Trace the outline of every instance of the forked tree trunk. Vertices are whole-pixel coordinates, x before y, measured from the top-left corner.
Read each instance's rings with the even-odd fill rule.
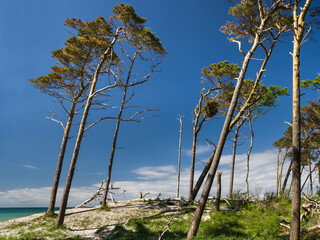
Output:
[[[196,235],[201,219],[211,188],[212,184],[220,159],[225,142],[230,130],[230,124],[232,120],[233,115],[244,78],[250,61],[252,56],[257,48],[259,44],[260,38],[260,33],[255,38],[253,44],[251,48],[246,55],[244,59],[240,73],[238,79],[227,114],[215,152],[212,163],[209,170],[208,175],[201,197],[197,208],[190,228],[188,234],[188,239],[192,238]],[[260,29],[264,29],[264,20],[260,27],[263,27]]]
[[[215,210],[217,213],[220,209],[220,205],[221,193],[221,178],[222,172],[217,172],[217,192],[215,204]]]
[[[62,140],[59,154],[55,173],[52,187],[51,192],[49,204],[48,206],[47,213],[51,213],[54,212],[55,205],[58,187],[59,186],[59,182],[62,169],[63,162],[69,136],[70,130],[71,128],[74,115],[75,108],[76,106],[76,102],[74,101],[71,106],[68,119],[66,126],[64,130],[64,135]]]
[[[252,119],[253,118],[249,117],[249,124],[251,135],[250,144],[247,154],[247,165],[246,178],[245,180],[246,184],[246,188],[247,196],[249,199],[249,184],[248,180],[249,176],[249,169],[250,157],[253,145],[254,134],[252,126]]]
[[[81,144],[84,132],[87,119],[94,95],[96,86],[100,72],[103,66],[107,59],[108,55],[112,49],[113,46],[116,41],[118,34],[118,29],[117,33],[110,45],[110,46],[104,53],[97,67],[92,81],[91,86],[90,92],[86,103],[79,128],[78,134],[75,145],[67,177],[61,202],[58,217],[56,223],[57,228],[62,225],[64,221],[65,213],[70,190],[73,177]]]
[[[177,187],[177,193],[176,197],[179,198],[180,184],[180,173],[181,157],[181,150],[182,136],[183,124],[182,120],[182,116],[179,116],[180,127],[179,142],[179,146],[178,163],[178,170]]]
[[[291,217],[290,240],[300,240],[300,207],[301,197],[300,190],[301,186],[300,163],[300,140],[301,136],[300,129],[300,51],[305,29],[305,18],[312,1],[313,0],[306,0],[304,7],[300,9],[302,10],[298,16],[299,2],[301,1],[295,0],[293,10],[293,30],[294,34],[293,39],[293,76],[292,80],[293,84],[293,111],[292,134],[292,200]]]

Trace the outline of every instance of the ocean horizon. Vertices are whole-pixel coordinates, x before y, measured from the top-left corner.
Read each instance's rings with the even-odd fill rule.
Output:
[[[0,222],[2,222],[13,219],[23,217],[28,216],[39,213],[43,213],[47,211],[47,207],[3,207],[5,208],[0,208]],[[59,209],[60,208],[55,208],[55,211]]]

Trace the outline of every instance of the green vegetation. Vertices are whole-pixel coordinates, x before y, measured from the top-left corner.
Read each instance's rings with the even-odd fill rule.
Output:
[[[55,222],[55,218],[52,213],[51,215],[45,215],[42,217],[36,218],[29,222],[23,222],[10,225],[4,229],[17,229],[17,234],[13,237],[14,236],[4,237],[5,236],[0,237],[1,240],[15,240],[26,239],[24,240],[31,239],[72,239],[84,239],[77,235],[73,235],[69,233],[67,228],[64,225],[56,229]],[[42,230],[45,229],[45,231]]]
[[[226,203],[222,203],[222,211],[216,212],[213,211],[213,203],[208,203],[207,207],[209,210],[202,221],[197,235],[194,239],[198,240],[211,239],[287,239],[287,236],[278,236],[282,233],[287,232],[287,229],[280,226],[281,220],[290,221],[291,199],[284,199],[280,200],[273,197],[275,194],[268,194],[266,200],[253,202],[241,201],[234,201],[230,202],[231,207]],[[186,214],[160,216],[149,218],[131,220],[125,225],[120,224],[104,239],[158,239],[162,233],[162,239],[186,239],[188,230],[192,221],[193,213],[184,213]],[[315,224],[319,220],[314,217],[302,221],[302,227],[308,227]],[[316,239],[314,234],[308,233],[301,238],[303,239]]]

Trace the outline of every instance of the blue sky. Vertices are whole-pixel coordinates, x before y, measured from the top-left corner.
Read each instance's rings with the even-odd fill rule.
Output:
[[[171,188],[162,191],[175,192],[175,180],[178,152],[179,122],[177,118],[179,114],[184,116],[182,168],[187,182],[187,169],[190,164],[190,150],[192,142],[192,112],[197,102],[202,85],[200,81],[202,67],[224,60],[239,64],[242,59],[236,44],[230,42],[218,29],[232,17],[227,14],[229,6],[227,1],[212,1],[208,0],[196,1],[155,1],[138,0],[121,2],[133,4],[138,14],[148,19],[146,25],[159,36],[168,53],[160,67],[161,72],[156,74],[148,83],[136,89],[135,104],[145,108],[159,109],[158,117],[146,120],[141,123],[125,123],[121,126],[118,147],[124,147],[116,152],[113,175],[113,180],[137,193],[139,184],[143,190],[157,192],[156,189],[147,189],[163,184],[162,180],[170,180]],[[48,74],[55,61],[51,57],[51,51],[63,47],[64,42],[70,35],[63,23],[66,18],[79,18],[83,20],[93,20],[99,16],[109,17],[115,4],[121,1],[85,0],[54,1],[30,0],[2,1],[0,9],[0,26],[2,34],[0,39],[1,57],[1,67],[0,108],[2,112],[0,122],[0,206],[41,205],[45,206],[49,196],[44,195],[51,185],[63,132],[61,126],[45,118],[47,109],[58,112],[61,120],[66,119],[58,105],[52,102],[49,97],[41,93],[30,84],[28,79]],[[95,192],[96,184],[105,179],[115,122],[107,121],[88,131],[82,144],[77,167],[90,163],[77,172],[72,185],[76,192],[89,194]],[[254,166],[263,171],[263,162],[275,167],[276,159],[272,143],[281,137],[288,125],[283,122],[291,120],[291,97],[282,97],[278,108],[261,117],[254,123],[255,137],[253,152],[257,156]],[[265,84],[273,84],[288,87],[291,94],[291,39],[287,40],[276,47],[263,79]],[[310,40],[303,46],[301,76],[305,79],[312,79],[320,72],[319,65],[320,48],[319,42]],[[198,160],[206,159],[210,152],[205,142],[204,136],[215,142],[220,133],[222,120],[209,122],[204,128],[199,139],[200,150]],[[70,160],[74,141],[69,142],[61,183],[63,187]],[[302,102],[317,97],[316,92],[306,92]],[[244,143],[238,150],[239,154],[245,154],[249,143]],[[257,70],[251,67],[246,77],[254,77]],[[18,192],[22,193],[27,202],[22,202],[13,196],[19,196]],[[223,153],[225,157],[231,153],[230,142]],[[239,178],[238,187],[244,189],[244,179]],[[222,166],[227,181],[228,163]],[[316,28],[312,38],[319,39],[319,32]],[[274,175],[274,171],[266,172],[266,179]],[[268,186],[271,190],[275,183],[274,178]],[[41,193],[37,199],[32,198],[35,192]],[[202,164],[198,161],[197,166],[198,174]],[[262,174],[258,171],[251,179]],[[11,204],[6,196],[12,196]],[[76,136],[76,127],[71,134]],[[71,204],[77,204],[77,197]]]

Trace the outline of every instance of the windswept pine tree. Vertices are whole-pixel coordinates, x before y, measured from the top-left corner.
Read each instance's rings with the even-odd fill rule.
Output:
[[[256,78],[260,80],[268,62],[276,42],[282,33],[286,30],[287,24],[287,20],[281,13],[286,9],[283,5],[283,1],[279,0],[269,4],[266,2],[260,0],[256,1],[243,1],[228,11],[237,19],[235,21],[229,22],[223,27],[223,31],[227,34],[235,36],[229,40],[239,43],[239,49],[244,58],[242,65],[232,97],[221,133],[208,174],[198,206],[188,233],[188,239],[192,239],[196,235],[212,184],[220,159],[225,142],[230,131],[244,113],[247,108],[251,105],[251,100],[254,96],[253,92],[244,105],[244,108],[240,110],[236,117],[233,118],[233,116],[241,89],[249,64],[252,59],[253,55],[259,46],[264,50],[265,57]],[[247,36],[252,47],[246,53],[242,50],[240,41],[236,40],[236,38],[242,38]],[[259,84],[259,81],[255,81],[255,86]]]
[[[91,22],[84,22],[74,19],[67,19],[64,24],[68,26],[73,35],[65,41],[65,47],[52,51],[52,57],[56,59],[58,65],[52,66],[50,74],[29,80],[31,82],[44,93],[55,99],[56,102],[60,104],[62,108],[67,114],[67,120],[66,124],[58,120],[53,115],[51,119],[59,123],[63,126],[64,132],[61,144],[55,173],[51,193],[50,200],[47,212],[50,213],[54,211],[58,187],[65,154],[70,132],[75,115],[82,108],[87,96],[88,89],[93,79],[94,73],[97,67],[98,60],[110,43],[108,36],[112,34],[110,25],[101,17]],[[114,54],[113,63],[117,63],[117,58]],[[105,69],[108,65],[104,64],[101,69]]]
[[[87,98],[78,132],[68,173],[63,193],[58,217],[56,225],[60,227],[63,223],[69,195],[82,140],[85,131],[88,116],[94,97],[104,91],[118,87],[123,88],[123,100],[120,109],[117,121],[117,126],[120,122],[122,113],[124,106],[128,100],[127,98],[126,91],[128,88],[139,84],[138,82],[130,82],[131,78],[131,73],[136,59],[140,58],[144,59],[144,52],[153,53],[162,55],[166,53],[158,37],[144,26],[146,19],[137,15],[134,9],[131,5],[121,4],[115,6],[113,10],[113,16],[111,16],[109,22],[100,16],[102,26],[109,31],[93,31],[94,35],[100,36],[108,43],[103,50],[99,59],[97,59],[97,64],[90,85],[90,90]],[[129,59],[129,65],[127,77],[123,80],[118,74],[119,65],[114,66],[112,63],[119,59],[115,50],[117,44],[117,49]],[[104,81],[109,84],[97,91],[96,88],[99,78],[105,73],[112,74],[114,81],[112,82]],[[83,21],[74,19],[73,21],[76,27]],[[145,79],[139,82],[147,81],[150,77],[148,74]],[[127,45],[131,48],[126,50]],[[116,136],[118,129],[116,126]],[[133,55],[130,54],[133,49]],[[117,140],[115,136],[114,143]],[[108,187],[105,188],[107,192]]]

